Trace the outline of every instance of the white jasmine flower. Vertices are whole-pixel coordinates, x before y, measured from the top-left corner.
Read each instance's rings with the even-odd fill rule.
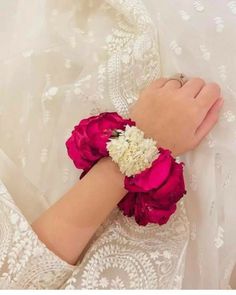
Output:
[[[115,130],[119,133],[119,137],[111,138],[107,143],[107,149],[113,161],[117,163],[119,167],[121,172],[127,176],[131,176],[139,173],[147,168],[149,168],[154,160],[158,155],[159,153],[156,145],[156,141],[152,139],[144,139],[144,132],[136,127],[127,125],[124,131],[122,130]]]

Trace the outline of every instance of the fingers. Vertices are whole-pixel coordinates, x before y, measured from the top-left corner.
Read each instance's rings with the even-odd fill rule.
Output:
[[[181,84],[178,80],[170,79],[172,80],[168,80],[165,84],[163,88],[166,89],[176,89],[181,88]]]
[[[201,124],[196,131],[195,135],[198,143],[208,134],[217,122],[218,120],[219,114],[224,102],[223,98],[219,98],[214,104],[208,112],[205,118],[202,122]]]
[[[184,84],[180,91],[191,98],[192,98],[196,97],[205,85],[205,83],[203,79],[197,78],[192,78]]]
[[[162,78],[152,81],[151,85],[152,84],[155,88],[160,88],[164,86],[168,79],[166,78]]]
[[[209,110],[219,98],[221,93],[220,92],[220,87],[215,83],[210,83],[206,85],[205,85],[199,93],[196,98],[196,102],[201,109],[202,107],[202,109],[205,114],[206,115]]]
[[[163,88],[161,87],[172,89],[180,88],[181,87],[181,83],[179,81],[172,79],[174,80],[170,80],[167,78],[159,78],[161,79],[154,80],[151,84],[151,86],[154,86],[156,88]]]

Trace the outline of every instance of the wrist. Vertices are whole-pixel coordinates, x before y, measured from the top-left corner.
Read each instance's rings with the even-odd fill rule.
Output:
[[[145,137],[146,136],[148,135],[150,138],[149,129],[146,125],[145,122],[146,122],[145,117],[146,117],[145,114],[140,113],[142,114],[136,112],[135,108],[135,104],[134,107],[134,108],[130,110],[129,117],[131,120],[135,122],[135,126],[137,127],[145,133]]]
[[[121,198],[125,195],[127,191],[124,187],[124,182],[125,176],[120,170],[117,164],[113,161],[112,161],[111,157],[104,157],[99,160],[91,170],[98,171],[99,171],[99,177],[106,179],[106,183],[113,187],[115,190],[115,188],[120,190],[123,194],[121,194]]]

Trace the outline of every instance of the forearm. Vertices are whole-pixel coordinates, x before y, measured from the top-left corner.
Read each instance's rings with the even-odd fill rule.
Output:
[[[52,251],[70,264],[75,264],[83,250],[97,229],[116,205],[124,196],[127,192],[124,188],[124,177],[119,170],[118,166],[108,158],[103,158],[95,165],[83,179],[77,182],[71,190],[67,192],[64,196],[33,223],[32,227],[39,237],[47,246]]]

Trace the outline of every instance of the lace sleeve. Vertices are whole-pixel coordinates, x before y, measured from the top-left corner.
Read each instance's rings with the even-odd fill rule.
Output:
[[[69,278],[72,273],[74,266],[68,264],[53,253],[40,241],[30,225],[14,203],[9,193],[4,185],[0,182],[0,289],[57,289]]]

